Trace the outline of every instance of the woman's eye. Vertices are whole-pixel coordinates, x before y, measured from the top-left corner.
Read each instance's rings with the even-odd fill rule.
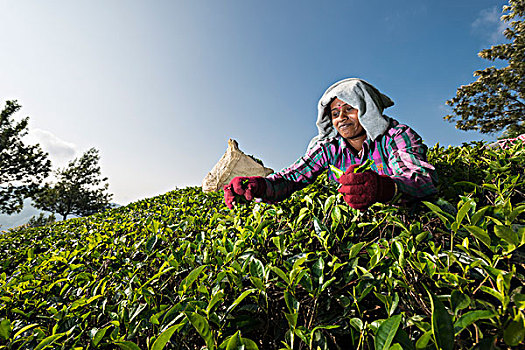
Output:
[[[335,119],[339,116],[339,111],[335,111],[331,113],[332,118]]]
[[[348,107],[345,107],[345,113],[351,113],[354,109],[354,108],[350,106],[346,106]]]

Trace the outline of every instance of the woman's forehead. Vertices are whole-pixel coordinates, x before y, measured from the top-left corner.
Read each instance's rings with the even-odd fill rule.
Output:
[[[346,105],[351,105],[346,102],[335,97],[330,103],[330,105],[329,103],[330,109],[339,108],[340,108]]]

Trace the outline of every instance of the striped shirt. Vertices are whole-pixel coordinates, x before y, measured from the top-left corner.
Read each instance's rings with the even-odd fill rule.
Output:
[[[405,199],[425,197],[436,193],[437,176],[434,167],[426,161],[427,148],[418,134],[409,127],[390,118],[390,127],[384,134],[374,141],[364,140],[362,152],[356,153],[339,134],[334,138],[319,141],[291,166],[267,177],[267,190],[264,200],[271,202],[279,201],[286,198],[294,192],[303,188],[307,185],[313,183],[318,176],[328,169],[328,175],[331,180],[337,181],[328,165],[332,165],[344,171],[352,164],[362,164],[368,159],[373,159],[372,170],[382,175],[387,175],[395,181],[400,192],[404,194]]]

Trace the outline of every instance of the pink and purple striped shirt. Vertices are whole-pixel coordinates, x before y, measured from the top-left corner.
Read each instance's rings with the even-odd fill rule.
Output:
[[[380,174],[388,175],[396,182],[399,191],[410,198],[422,198],[436,193],[437,176],[434,167],[426,161],[427,148],[418,134],[409,127],[389,117],[390,127],[384,134],[374,141],[368,139],[364,142],[362,151],[358,153],[339,135],[334,138],[326,139],[318,142],[308,150],[306,154],[289,167],[267,177],[267,191],[264,200],[274,202],[285,199],[295,191],[299,190],[312,183],[323,172],[328,169],[330,179],[336,181],[335,177],[329,168],[330,164],[345,171],[351,164],[362,164],[368,159],[374,160],[371,169]]]

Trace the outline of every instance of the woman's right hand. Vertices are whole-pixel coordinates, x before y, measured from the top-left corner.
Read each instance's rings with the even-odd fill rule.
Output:
[[[266,192],[266,180],[262,177],[256,176],[254,177],[236,177],[232,179],[228,185],[224,186],[224,194],[225,202],[229,209],[233,209],[234,203],[239,202],[235,200],[239,198],[239,197],[243,198],[249,202],[255,198],[262,198]]]

